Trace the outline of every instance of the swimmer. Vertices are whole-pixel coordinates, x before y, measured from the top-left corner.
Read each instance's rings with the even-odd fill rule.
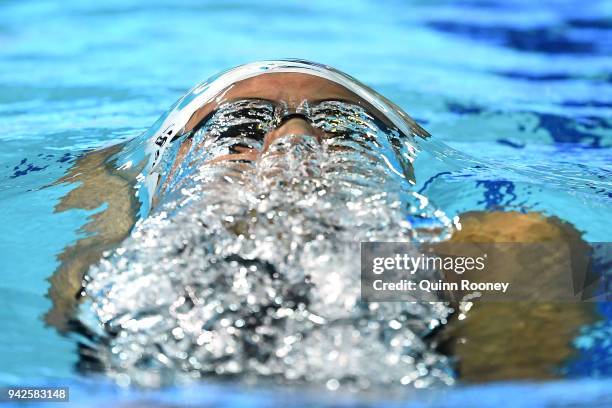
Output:
[[[324,66],[296,61],[283,61],[241,66],[188,93],[144,138],[146,156],[130,166],[118,164],[127,144],[116,145],[81,156],[59,183],[79,184],[56,205],[56,211],[101,208],[82,229],[88,234],[59,254],[60,265],[50,280],[49,296],[54,303],[45,320],[63,332],[88,324],[74,315],[82,299],[90,299],[104,334],[89,334],[114,346],[82,349],[82,366],[127,375],[137,383],[156,384],[137,367],[186,371],[191,379],[207,373],[236,375],[241,373],[329,383],[342,376],[365,384],[376,375],[388,382],[431,384],[452,382],[447,355],[455,359],[459,380],[472,381],[554,377],[560,364],[572,356],[571,341],[581,326],[597,319],[593,310],[584,304],[478,304],[459,321],[458,313],[433,305],[415,311],[406,305],[381,305],[380,310],[367,311],[359,303],[353,267],[359,242],[444,239],[453,242],[561,242],[588,250],[576,229],[560,220],[537,213],[500,212],[471,212],[459,215],[461,230],[433,210],[424,209],[429,226],[405,225],[405,209],[417,198],[409,192],[416,176],[412,166],[418,141],[431,136],[392,102],[344,74]],[[405,348],[385,343],[375,347],[383,329],[363,326],[363,321],[396,322],[400,315],[405,319],[405,332],[395,334],[397,341],[409,342],[414,353],[405,358]],[[503,273],[528,275],[541,272],[538,263],[519,270],[510,258]],[[330,336],[348,350],[367,346],[371,354],[334,351]],[[427,360],[428,373],[409,378],[405,374]],[[322,361],[312,353],[338,356],[335,361]],[[554,270],[546,278],[554,286]],[[439,326],[435,333],[428,324],[434,322]],[[343,261],[328,267],[334,257]]]

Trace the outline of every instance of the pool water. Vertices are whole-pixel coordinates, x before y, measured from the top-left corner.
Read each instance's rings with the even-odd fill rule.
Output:
[[[424,155],[417,159],[417,188],[450,214],[477,209],[541,211],[572,222],[588,242],[609,242],[612,228],[612,114],[612,5],[604,1],[581,2],[479,1],[466,2],[338,1],[181,2],[107,1],[102,4],[85,1],[4,1],[0,1],[0,115],[3,125],[0,154],[0,321],[0,384],[71,383],[74,398],[84,404],[90,394],[98,405],[108,398],[128,401],[133,397],[111,385],[94,385],[75,374],[75,339],[60,336],[41,319],[51,305],[45,295],[60,251],[86,234],[81,228],[100,209],[54,212],[55,204],[74,187],[55,183],[84,151],[138,136],[193,85],[224,69],[255,60],[295,57],[329,64],[359,79],[398,104],[432,134],[440,160]],[[612,366],[612,308],[602,302],[598,307],[606,318],[576,338],[577,357],[562,368],[567,378],[562,384],[502,384],[452,388],[441,397],[420,396],[413,404],[462,404],[481,394],[480,404],[498,405],[505,397],[529,390],[534,399],[518,403],[540,405],[558,397],[569,404],[610,401]],[[198,399],[187,390],[170,390],[145,397],[162,402],[181,401],[186,392],[197,404],[274,405],[273,394],[203,386],[211,400]]]

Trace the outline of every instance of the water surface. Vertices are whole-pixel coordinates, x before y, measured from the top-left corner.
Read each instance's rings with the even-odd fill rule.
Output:
[[[417,189],[432,198],[451,215],[470,209],[541,210],[574,223],[588,241],[609,241],[612,225],[610,176],[611,172],[612,42],[612,11],[608,2],[581,2],[473,1],[458,5],[443,1],[406,3],[397,1],[301,2],[184,2],[177,4],[154,2],[4,1],[0,3],[0,115],[3,125],[0,154],[0,274],[0,324],[4,333],[0,341],[0,382],[22,384],[33,378],[60,381],[74,378],[75,344],[44,325],[41,317],[49,308],[46,280],[58,266],[57,253],[86,234],[80,229],[99,209],[53,212],[56,204],[73,186],[44,187],[63,176],[76,158],[91,149],[138,136],[188,88],[220,70],[253,60],[299,57],[332,65],[365,82],[401,106],[441,142],[487,165],[466,169],[448,153],[442,163],[425,154],[418,157]],[[610,323],[605,321],[576,341],[584,356],[568,365],[567,377],[608,376],[612,367],[609,343]],[[594,389],[576,382],[576,393]]]

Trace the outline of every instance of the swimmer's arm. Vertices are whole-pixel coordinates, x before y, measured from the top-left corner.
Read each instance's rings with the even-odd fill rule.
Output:
[[[544,379],[557,377],[559,368],[573,355],[574,350],[571,343],[582,326],[596,321],[598,317],[591,302],[558,302],[484,301],[475,305],[460,320],[457,313],[438,335],[442,350],[456,358],[459,377],[462,381],[474,382],[533,378]],[[473,212],[460,216],[463,228],[452,236],[451,243],[536,242],[559,242],[570,246],[573,254],[585,254],[589,246],[582,240],[580,232],[571,225],[553,217],[545,217],[536,213],[523,214],[516,212]],[[526,267],[512,259],[504,260],[504,267],[493,272],[501,282],[512,275],[513,279],[528,282],[535,274],[544,278],[551,290],[555,288],[562,272],[544,267],[545,253]],[[475,271],[466,271],[460,278],[471,280],[484,279]]]
[[[128,235],[134,225],[139,207],[139,203],[134,191],[135,179],[141,168],[137,168],[126,171],[119,170],[114,167],[111,157],[122,148],[119,144],[89,153],[77,160],[65,176],[55,183],[78,183],[78,186],[62,197],[55,208],[55,212],[61,212],[73,209],[91,210],[102,209],[89,217],[89,222],[80,228],[78,232],[87,235],[64,249],[57,257],[60,263],[58,267],[49,279],[50,285],[48,295],[52,302],[52,307],[45,316],[45,321],[62,331],[66,330],[69,321],[79,300],[83,277],[89,266],[100,259],[103,252],[114,247]]]

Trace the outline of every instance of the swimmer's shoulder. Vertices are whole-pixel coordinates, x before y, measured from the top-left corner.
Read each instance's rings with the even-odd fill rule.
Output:
[[[79,157],[63,177],[58,179],[55,184],[65,184],[75,186],[61,198],[54,208],[56,213],[72,210],[80,210],[93,211],[86,224],[79,229],[83,236],[76,241],[67,245],[57,257],[60,263],[49,279],[50,284],[48,295],[52,302],[52,306],[45,316],[45,321],[62,331],[66,330],[75,308],[79,301],[83,278],[90,265],[99,261],[104,251],[113,248],[126,237],[134,226],[140,204],[135,194],[136,174],[141,170],[141,166],[127,171],[117,168],[113,158],[121,149],[122,145],[115,145],[88,152]]]
[[[477,303],[465,314],[456,313],[448,324],[438,335],[442,350],[456,358],[460,379],[470,382],[532,378],[544,379],[557,377],[560,366],[574,354],[572,342],[582,326],[596,321],[599,317],[591,303],[531,302],[490,302]],[[576,256],[585,255],[590,247],[582,238],[582,233],[569,223],[555,217],[549,217],[540,213],[500,212],[470,212],[460,215],[462,229],[452,234],[451,243],[519,243],[556,242],[567,244]],[[526,266],[509,258],[503,262],[503,270],[493,271],[499,278],[513,274],[526,279],[536,275],[545,280],[553,287],[559,279],[561,271],[542,267],[546,265],[545,254],[536,258]],[[469,272],[461,278],[470,279]]]

